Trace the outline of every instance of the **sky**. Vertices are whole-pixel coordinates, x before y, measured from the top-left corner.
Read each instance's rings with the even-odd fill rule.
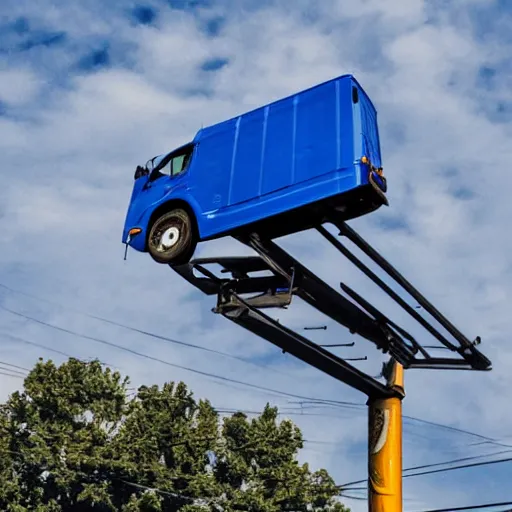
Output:
[[[512,443],[510,395],[512,384],[509,302],[512,283],[511,205],[507,163],[512,160],[512,6],[508,1],[470,0],[463,2],[408,0],[293,0],[175,0],[88,2],[3,0],[0,9],[0,286],[0,360],[29,368],[41,357],[63,362],[68,354],[85,359],[97,358],[131,377],[131,387],[180,379],[218,408],[259,411],[270,401],[300,426],[307,441],[299,459],[327,469],[338,484],[366,478],[366,398],[211,312],[215,299],[204,297],[171,270],[132,250],[124,262],[121,235],[136,165],[191,140],[198,129],[342,74],[353,73],[377,106],[384,171],[388,180],[389,206],[350,223],[471,339],[482,336],[482,350],[493,362],[492,373],[407,370],[404,414]],[[510,500],[510,462],[404,479],[404,510],[412,511]],[[278,242],[335,288],[343,279],[427,344],[433,341],[313,231],[286,237]],[[507,448],[478,442],[479,438],[404,417],[404,467],[493,453]],[[293,329],[326,324],[329,329],[310,334],[319,343],[357,342],[353,348],[337,349],[338,356],[369,358],[354,364],[371,375],[378,375],[382,359],[373,346],[337,327],[296,300],[288,311],[273,314]],[[214,379],[143,356],[292,394],[358,403],[352,408],[311,406],[302,400]],[[229,238],[200,244],[195,256],[248,254],[248,250]],[[225,353],[238,359],[153,338],[92,317],[97,317]],[[0,374],[0,400],[22,386],[22,380]],[[356,512],[367,509],[365,501],[342,498]],[[137,355],[97,340],[113,343],[143,355]],[[364,497],[364,491],[352,491],[351,496]]]

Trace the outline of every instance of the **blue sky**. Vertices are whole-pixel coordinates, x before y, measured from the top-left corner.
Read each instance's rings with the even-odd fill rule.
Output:
[[[378,108],[385,173],[388,177],[390,206],[352,223],[470,337],[482,335],[484,351],[495,365],[491,374],[408,371],[404,413],[512,442],[510,400],[512,351],[509,306],[512,278],[509,220],[512,212],[507,176],[512,128],[512,6],[506,1],[472,0],[461,2],[406,0],[242,1],[191,0],[136,2],[5,1],[0,6],[0,155],[0,284],[52,301],[61,306],[0,289],[0,306],[66,329],[96,337],[175,363],[302,395],[364,403],[364,397],[296,361],[210,312],[213,302],[202,297],[169,270],[132,251],[125,263],[120,238],[136,165],[190,140],[199,128],[344,73],[354,73]],[[232,387],[52,329],[0,309],[0,359],[26,367],[42,356],[62,361],[64,357],[9,338],[15,336],[84,358],[98,357],[130,375],[134,385],[184,379],[196,393],[222,408],[261,409],[267,400],[284,408],[299,407],[285,399],[237,386]],[[307,444],[300,458],[327,469],[339,483],[365,478],[365,407],[359,410],[315,409],[315,415],[292,416],[308,440],[324,442]],[[510,464],[404,479],[405,509],[412,510],[509,500]],[[284,239],[283,245],[334,286],[341,280],[365,293],[374,303],[408,327],[408,319],[311,232]],[[470,446],[472,437],[405,420],[404,467],[501,450],[491,446]],[[87,317],[84,312],[268,365],[264,368],[154,339]],[[279,319],[296,328],[326,322],[299,302]],[[367,372],[378,374],[381,357],[359,339],[349,356],[369,355],[369,361],[358,365]],[[231,239],[199,246],[198,255],[244,253]],[[332,326],[313,335],[317,341],[347,340],[349,334]],[[2,399],[19,386],[19,380],[0,376]],[[365,502],[346,501],[356,511],[365,509]]]

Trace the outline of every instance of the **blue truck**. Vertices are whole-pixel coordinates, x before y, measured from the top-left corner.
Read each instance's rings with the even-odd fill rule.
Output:
[[[145,166],[136,166],[132,193],[125,221],[122,242],[138,251],[148,252],[156,262],[174,265],[186,264],[192,257],[198,242],[235,234],[244,230],[258,229],[273,238],[304,230],[325,222],[329,210],[336,209],[348,220],[374,211],[387,202],[386,196],[387,184],[382,168],[376,110],[367,94],[352,75],[343,75],[233,118],[199,130],[192,141],[172,151],[150,159]]]

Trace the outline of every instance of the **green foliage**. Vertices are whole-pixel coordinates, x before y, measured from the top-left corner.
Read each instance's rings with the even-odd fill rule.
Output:
[[[103,367],[98,361],[86,362],[71,359],[58,367],[51,361],[39,361],[26,379],[23,392],[15,392],[0,408],[0,509],[9,512],[86,512],[169,512],[241,511],[260,512],[295,511],[328,512],[349,512],[335,498],[339,491],[325,470],[311,472],[307,464],[299,465],[296,455],[303,445],[301,431],[290,421],[277,422],[278,409],[267,406],[260,416],[251,420],[239,412],[221,421],[209,401],[195,399],[184,383],[166,383],[162,388],[141,386],[133,399],[127,399],[128,379]]]

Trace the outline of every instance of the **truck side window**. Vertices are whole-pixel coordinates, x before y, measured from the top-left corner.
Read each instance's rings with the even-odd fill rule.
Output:
[[[187,153],[182,154],[173,158],[170,163],[171,165],[171,176],[175,176],[185,171],[189,163],[192,151],[192,148],[190,148]]]
[[[171,160],[172,170],[172,176],[175,176],[183,171],[185,155],[181,155],[177,156]]]

